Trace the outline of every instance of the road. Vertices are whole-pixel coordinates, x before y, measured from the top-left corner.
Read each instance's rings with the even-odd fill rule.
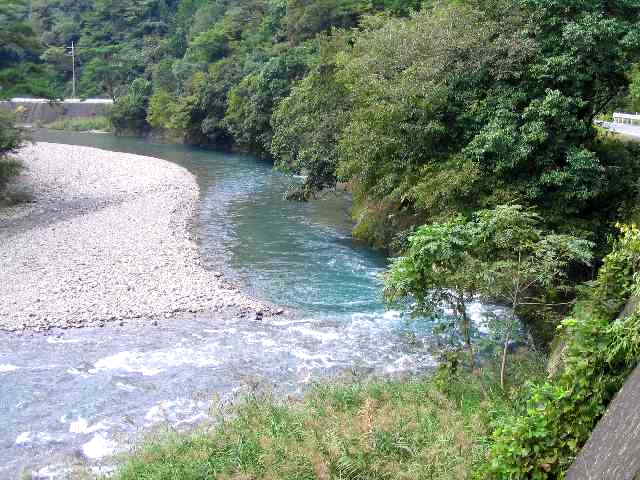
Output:
[[[640,126],[630,125],[617,123],[607,122],[602,122],[601,125],[606,128],[614,132],[619,133],[633,137],[640,138]]]

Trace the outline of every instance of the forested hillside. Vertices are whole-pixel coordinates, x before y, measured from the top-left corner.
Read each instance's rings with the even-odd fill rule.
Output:
[[[32,31],[29,43],[7,44],[1,75],[13,76],[17,68],[31,83],[11,82],[10,92],[36,93],[42,83],[54,97],[71,94],[71,60],[66,49],[73,42],[77,49],[78,92],[82,96],[109,96],[117,100],[110,119],[117,131],[141,133],[151,129],[187,143],[243,150],[272,160],[277,168],[306,178],[285,194],[292,199],[307,200],[342,183],[354,193],[355,236],[393,253],[405,251],[408,238],[417,226],[508,204],[534,208],[540,214],[544,228],[594,242],[596,259],[592,267],[577,266],[571,273],[575,280],[588,279],[609,249],[608,237],[617,235],[614,225],[634,215],[638,196],[639,148],[598,132],[593,120],[616,109],[635,109],[640,102],[639,37],[638,19],[640,1],[498,0],[401,1],[397,0],[143,0],[132,2],[121,0],[10,0],[8,12],[16,28]],[[24,75],[29,68],[40,75]]]
[[[132,2],[121,0],[32,0],[28,14],[41,41],[41,66],[55,72],[53,86],[58,95],[70,94],[71,63],[64,48],[75,42],[78,54],[79,92],[82,97],[104,95],[117,99],[112,121],[119,131],[143,131],[154,128],[189,143],[241,149],[273,160],[282,170],[307,174],[305,185],[289,193],[291,198],[307,199],[339,182],[348,183],[356,196],[356,235],[376,245],[399,250],[410,227],[459,212],[513,202],[542,208],[549,226],[587,236],[601,245],[621,211],[629,211],[634,203],[636,168],[628,149],[596,135],[594,119],[618,106],[632,108],[638,103],[637,34],[637,6],[635,2],[578,2],[542,0],[474,0],[441,2],[340,0],[148,0]]]
[[[354,236],[400,256],[386,275],[386,297],[426,318],[450,315],[454,350],[440,367],[452,384],[404,385],[316,393],[302,414],[280,413],[279,406],[268,406],[256,425],[253,410],[206,440],[161,445],[131,463],[126,478],[144,477],[147,468],[159,469],[144,478],[177,478],[164,469],[169,459],[196,479],[219,473],[274,478],[561,478],[640,354],[640,315],[619,316],[627,301],[639,292],[640,233],[636,226],[640,188],[640,145],[618,139],[594,123],[616,110],[640,110],[640,0],[135,0],[11,0],[0,9],[0,18],[12,27],[0,33],[0,94],[70,96],[72,72],[67,46],[76,45],[79,96],[108,96],[116,101],[110,117],[117,132],[156,133],[190,144],[239,150],[272,160],[277,169],[304,177],[283,195],[303,202],[341,185],[353,193]],[[424,395],[444,395],[457,416],[460,435],[469,434],[465,394],[475,409],[488,411],[474,426],[475,436],[464,445],[477,456],[466,460],[462,447],[453,447],[465,473],[452,477],[447,467],[429,475],[429,466],[451,455],[448,451],[426,461],[410,448],[420,444],[424,457],[435,448],[417,420],[407,426],[402,418],[388,431],[372,427],[377,405],[391,405],[399,393],[422,407]],[[525,384],[528,361],[509,365],[517,315],[526,320],[536,336],[536,346],[549,353],[554,335],[563,348],[562,365],[551,379],[538,372],[535,385]],[[488,383],[476,367],[478,350],[467,310],[477,298],[513,307],[510,314],[495,312],[494,349],[487,356],[501,363]],[[323,412],[327,401],[346,418],[336,429],[350,425],[349,412],[366,426],[366,438],[349,430],[340,444],[321,436],[315,408]],[[292,458],[281,452],[300,448],[302,438],[311,443]],[[277,456],[263,445],[282,444]],[[440,414],[429,411],[420,421],[429,422]],[[390,457],[397,470],[389,474]]]

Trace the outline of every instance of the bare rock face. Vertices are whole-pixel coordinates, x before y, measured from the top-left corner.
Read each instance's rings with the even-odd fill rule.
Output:
[[[582,450],[567,474],[567,480],[635,480],[640,478],[640,365],[634,371],[611,403],[607,411],[595,428],[589,440]]]

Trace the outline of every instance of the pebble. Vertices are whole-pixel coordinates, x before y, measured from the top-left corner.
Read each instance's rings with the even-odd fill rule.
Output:
[[[211,312],[223,306],[270,313],[271,307],[226,284],[221,273],[206,271],[188,225],[196,212],[199,193],[195,177],[184,168],[160,159],[78,146],[37,143],[23,148],[18,155],[26,167],[26,173],[17,178],[18,186],[34,192],[35,202],[0,210],[0,306],[0,330],[42,330],[54,325],[62,327],[104,326],[104,321],[119,322],[134,318],[171,317],[180,312]]]

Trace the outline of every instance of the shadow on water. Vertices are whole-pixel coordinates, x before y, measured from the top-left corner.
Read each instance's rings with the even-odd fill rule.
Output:
[[[168,423],[176,428],[187,427],[206,419],[213,398],[231,399],[248,384],[261,383],[282,392],[299,393],[312,382],[348,371],[366,375],[417,373],[434,365],[421,343],[430,337],[422,323],[409,321],[396,312],[385,310],[380,298],[380,275],[386,266],[385,256],[356,244],[350,237],[349,197],[344,194],[327,195],[323,200],[299,204],[284,200],[282,195],[292,180],[250,156],[148,142],[135,138],[47,131],[35,133],[36,140],[95,147],[162,158],[183,166],[196,175],[201,189],[201,202],[194,228],[207,266],[231,275],[252,294],[295,311],[295,315],[255,321],[228,314],[197,316],[136,327],[67,331],[56,336],[0,334],[0,478],[13,478],[23,469],[36,472],[35,478],[65,477],[70,457],[92,465],[109,464],[109,457],[153,426]]]

